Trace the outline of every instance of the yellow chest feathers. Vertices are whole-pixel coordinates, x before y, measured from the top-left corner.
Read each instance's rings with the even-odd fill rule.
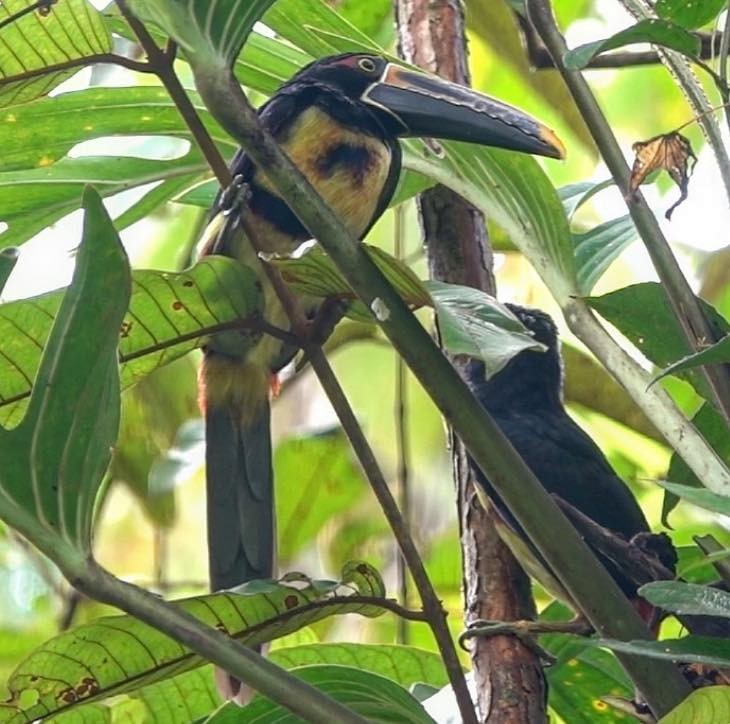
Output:
[[[327,203],[343,221],[351,233],[360,237],[370,224],[389,173],[392,156],[390,148],[378,139],[346,128],[320,109],[313,107],[303,112],[288,129],[284,137],[277,139],[287,154]],[[270,191],[274,191],[264,173],[256,171],[256,183]]]

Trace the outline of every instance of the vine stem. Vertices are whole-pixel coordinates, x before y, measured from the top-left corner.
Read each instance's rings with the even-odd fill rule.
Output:
[[[444,610],[431,583],[421,559],[369,445],[341,388],[320,346],[307,342],[304,349],[321,384],[336,411],[382,507],[417,586],[428,621],[440,652],[465,724],[477,724],[477,720],[455,646],[446,623]],[[233,181],[228,167],[204,126],[172,67],[171,54],[161,51],[142,23],[129,11],[125,0],[117,0],[118,6],[138,37],[153,67],[165,86],[222,187],[228,186]],[[291,322],[293,333],[303,340],[307,339],[309,331],[294,298],[276,270],[270,265],[262,263],[263,268],[276,292]],[[242,217],[241,221],[243,229],[255,250],[261,247],[256,242],[256,235]],[[245,677],[239,677],[251,684]]]
[[[625,196],[630,215],[650,256],[674,315],[691,350],[700,351],[710,343],[717,341],[717,334],[712,330],[667,241],[654,215],[638,190]],[[627,193],[631,173],[615,136],[595,97],[582,74],[566,68],[563,59],[567,46],[556,24],[549,0],[528,0],[527,5],[529,18],[550,53],[599,149],[600,153],[620,189]],[[725,368],[719,365],[701,367],[709,385],[715,406],[730,425],[730,376]]]

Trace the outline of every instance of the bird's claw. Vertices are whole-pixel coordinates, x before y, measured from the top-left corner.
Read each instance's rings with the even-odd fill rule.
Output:
[[[237,174],[232,180],[229,186],[223,190],[219,203],[219,207],[225,216],[228,216],[235,212],[240,212],[250,195],[250,187],[245,181],[243,175]]]
[[[537,630],[535,624],[539,626],[539,622],[522,620],[509,622],[479,619],[469,622],[467,629],[460,634],[458,641],[462,649],[468,651],[467,641],[474,638],[483,637],[491,637],[501,635],[510,635],[515,637],[527,648],[532,652],[547,666],[553,665],[557,660],[554,656],[541,647],[534,638],[535,634],[541,631]]]
[[[336,325],[341,319],[347,308],[348,302],[338,298],[330,297],[324,299],[314,314],[306,321],[306,337],[308,342],[317,345],[322,345],[331,335]]]

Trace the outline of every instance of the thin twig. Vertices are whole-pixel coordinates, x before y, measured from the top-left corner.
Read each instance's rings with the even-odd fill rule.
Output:
[[[726,9],[725,23],[721,38],[718,61],[719,65],[719,75],[722,81],[722,86],[717,86],[725,102],[725,118],[729,129],[730,127],[730,107],[726,104],[730,99],[728,92],[728,56],[730,49],[730,9]]]
[[[407,421],[407,380],[405,363],[400,355],[396,355],[395,384],[395,435],[397,462],[396,485],[399,505],[406,529],[411,531],[411,514],[409,480],[409,447]],[[404,227],[405,219],[402,206],[400,204],[394,211],[394,255],[399,261],[403,257]],[[406,562],[402,555],[397,555],[397,566],[399,598],[402,605],[408,606],[408,576]],[[408,644],[408,626],[405,619],[400,619],[397,633],[398,643]]]
[[[422,601],[423,608],[436,641],[464,722],[476,724],[477,720],[456,649],[446,622],[446,614],[426,571],[425,567],[372,450],[336,377],[320,347],[312,347],[307,350],[313,368],[337,415],[396,538]]]

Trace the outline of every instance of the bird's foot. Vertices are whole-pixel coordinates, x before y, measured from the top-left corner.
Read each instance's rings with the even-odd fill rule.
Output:
[[[234,177],[231,183],[222,193],[219,202],[219,209],[225,219],[219,230],[216,246],[221,249],[225,247],[225,242],[230,239],[233,233],[239,225],[242,211],[250,197],[250,186],[244,180],[243,176],[239,174]]]
[[[592,627],[581,617],[579,616],[571,620],[558,622],[544,621],[520,620],[507,622],[477,619],[469,623],[468,628],[459,637],[459,643],[462,648],[467,649],[467,642],[471,639],[481,637],[489,637],[501,635],[512,635],[519,639],[521,643],[529,649],[547,665],[555,664],[555,657],[540,646],[535,639],[536,635],[546,633],[568,633],[580,635],[587,635],[593,631]]]

